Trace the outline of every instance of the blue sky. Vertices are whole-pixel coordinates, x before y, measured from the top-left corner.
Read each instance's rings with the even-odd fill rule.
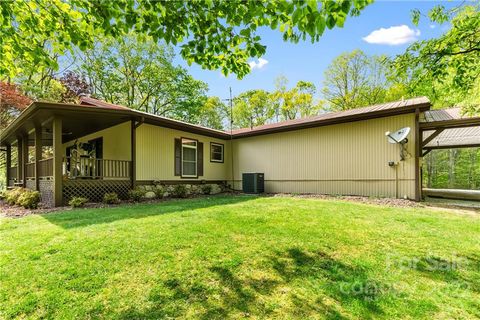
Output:
[[[411,23],[410,11],[416,7],[426,14],[428,10],[438,4],[443,4],[446,8],[456,6],[459,2],[435,1],[379,1],[370,5],[357,17],[348,17],[344,27],[326,31],[319,42],[313,44],[309,41],[302,42],[295,44],[284,42],[280,32],[267,29],[260,30],[259,34],[262,38],[262,43],[267,45],[267,52],[262,58],[269,61],[260,68],[256,68],[241,80],[237,80],[235,75],[231,75],[227,78],[223,77],[219,71],[202,70],[198,65],[189,66],[178,56],[177,62],[188,69],[195,78],[206,82],[209,86],[209,95],[227,98],[230,85],[234,96],[249,89],[261,89],[270,90],[274,89],[275,78],[280,75],[286,76],[289,80],[289,86],[294,86],[297,81],[301,80],[310,81],[320,88],[322,84],[324,71],[333,59],[341,53],[359,48],[368,54],[379,54],[394,55],[404,52],[410,43],[395,45],[369,43],[362,39],[378,29],[406,25],[411,33],[409,39],[426,39],[438,36],[444,32],[447,26],[434,25],[426,18],[422,18],[418,28]]]

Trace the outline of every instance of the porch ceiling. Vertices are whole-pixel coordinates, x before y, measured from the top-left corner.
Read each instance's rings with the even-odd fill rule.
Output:
[[[100,108],[92,108],[78,105],[58,104],[37,102],[28,108],[5,130],[0,135],[0,145],[13,144],[19,136],[29,135],[28,144],[34,146],[33,133],[36,126],[42,126],[42,141],[44,146],[48,146],[52,144],[52,133],[51,124],[54,117],[60,117],[63,123],[62,130],[62,139],[63,143],[73,140],[86,135],[136,118],[128,110],[124,111],[118,110],[108,110]]]
[[[184,122],[142,112],[124,107],[114,107],[110,104],[104,103],[96,105],[86,104],[68,104],[45,102],[35,102],[23,111],[19,117],[0,134],[0,146],[14,144],[19,136],[29,135],[29,144],[33,146],[33,137],[32,133],[36,126],[42,126],[42,139],[44,145],[50,145],[52,140],[51,129],[51,122],[54,117],[60,117],[63,121],[63,142],[74,140],[80,137],[124,122],[133,120],[139,123],[145,123],[203,135],[223,139],[230,139],[230,134],[222,131],[191,124]]]

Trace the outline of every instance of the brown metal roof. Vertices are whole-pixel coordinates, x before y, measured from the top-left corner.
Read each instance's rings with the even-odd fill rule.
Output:
[[[319,126],[362,120],[386,116],[412,112],[418,107],[423,111],[430,109],[430,101],[425,97],[416,98],[392,102],[338,112],[327,113],[316,116],[263,125],[251,128],[238,129],[233,131],[233,136],[236,137],[250,136],[305,128]]]
[[[461,109],[457,107],[454,108],[438,110],[432,110],[426,111],[420,120],[420,128],[422,131],[426,131],[442,129],[450,129],[457,128],[474,127],[480,125],[480,116],[471,116],[462,114]]]
[[[81,104],[72,104],[45,102],[34,102],[29,106],[6,128],[0,132],[0,145],[10,144],[14,142],[18,136],[24,135],[34,129],[36,125],[50,121],[54,115],[62,117],[64,122],[64,130],[72,133],[67,137],[73,139],[77,137],[109,127],[122,122],[133,120],[183,131],[214,137],[225,140],[230,139],[231,135],[223,131],[212,129],[142,112],[125,107],[114,105],[107,103],[98,103],[98,100],[90,98],[89,102],[85,102]]]
[[[84,106],[92,106],[96,107],[112,109],[117,110],[123,110],[127,109],[130,110],[130,108],[124,106],[108,103],[104,101],[85,96],[80,97],[80,104]]]
[[[468,118],[467,116],[463,115],[462,116],[461,109],[457,107],[454,108],[437,110],[430,110],[425,112],[424,115],[423,119],[420,120],[423,122],[427,122],[444,121],[457,119]]]
[[[0,134],[0,143],[9,143],[15,139],[17,135],[26,133],[34,127],[34,123],[40,123],[55,114],[65,117],[83,128],[88,129],[88,125],[82,122],[80,118],[73,116],[73,112],[79,112],[85,115],[87,121],[106,119],[118,119],[115,121],[125,121],[129,119],[193,133],[224,139],[236,138],[255,135],[267,134],[277,132],[295,130],[312,127],[370,119],[412,112],[417,108],[423,111],[428,110],[430,106],[429,100],[425,97],[393,102],[339,112],[327,113],[312,117],[293,120],[250,128],[234,130],[232,135],[228,132],[213,129],[143,112],[126,107],[109,103],[89,97],[81,97],[81,104],[72,104],[41,102],[35,102],[25,109],[17,119]],[[96,117],[95,114],[102,114]]]
[[[194,130],[208,131],[208,132],[217,134],[218,135],[227,135],[227,133],[221,130],[218,130],[190,123],[165,117],[144,112],[126,107],[125,106],[108,103],[104,101],[85,96],[80,98],[80,104],[83,106],[88,106],[111,109],[116,110],[127,110],[136,114],[142,118],[145,122],[155,124],[155,120],[161,121],[169,124],[175,128],[177,126],[182,127],[186,126]]]

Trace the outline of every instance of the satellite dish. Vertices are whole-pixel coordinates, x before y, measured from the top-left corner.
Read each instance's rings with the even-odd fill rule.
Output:
[[[410,127],[404,127],[392,133],[391,132],[387,132],[385,133],[388,138],[388,142],[392,144],[404,144],[408,142],[408,141],[407,137],[410,131]]]

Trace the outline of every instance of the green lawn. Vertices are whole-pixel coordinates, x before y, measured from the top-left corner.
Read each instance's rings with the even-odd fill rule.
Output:
[[[259,198],[244,196],[223,196],[103,209],[88,209],[34,216],[18,219],[0,218],[0,318],[52,318],[63,319],[86,318],[130,319],[189,318],[218,319],[231,318],[327,318],[332,319],[399,318],[480,318],[480,217],[436,210],[382,207],[339,201],[291,198]]]

